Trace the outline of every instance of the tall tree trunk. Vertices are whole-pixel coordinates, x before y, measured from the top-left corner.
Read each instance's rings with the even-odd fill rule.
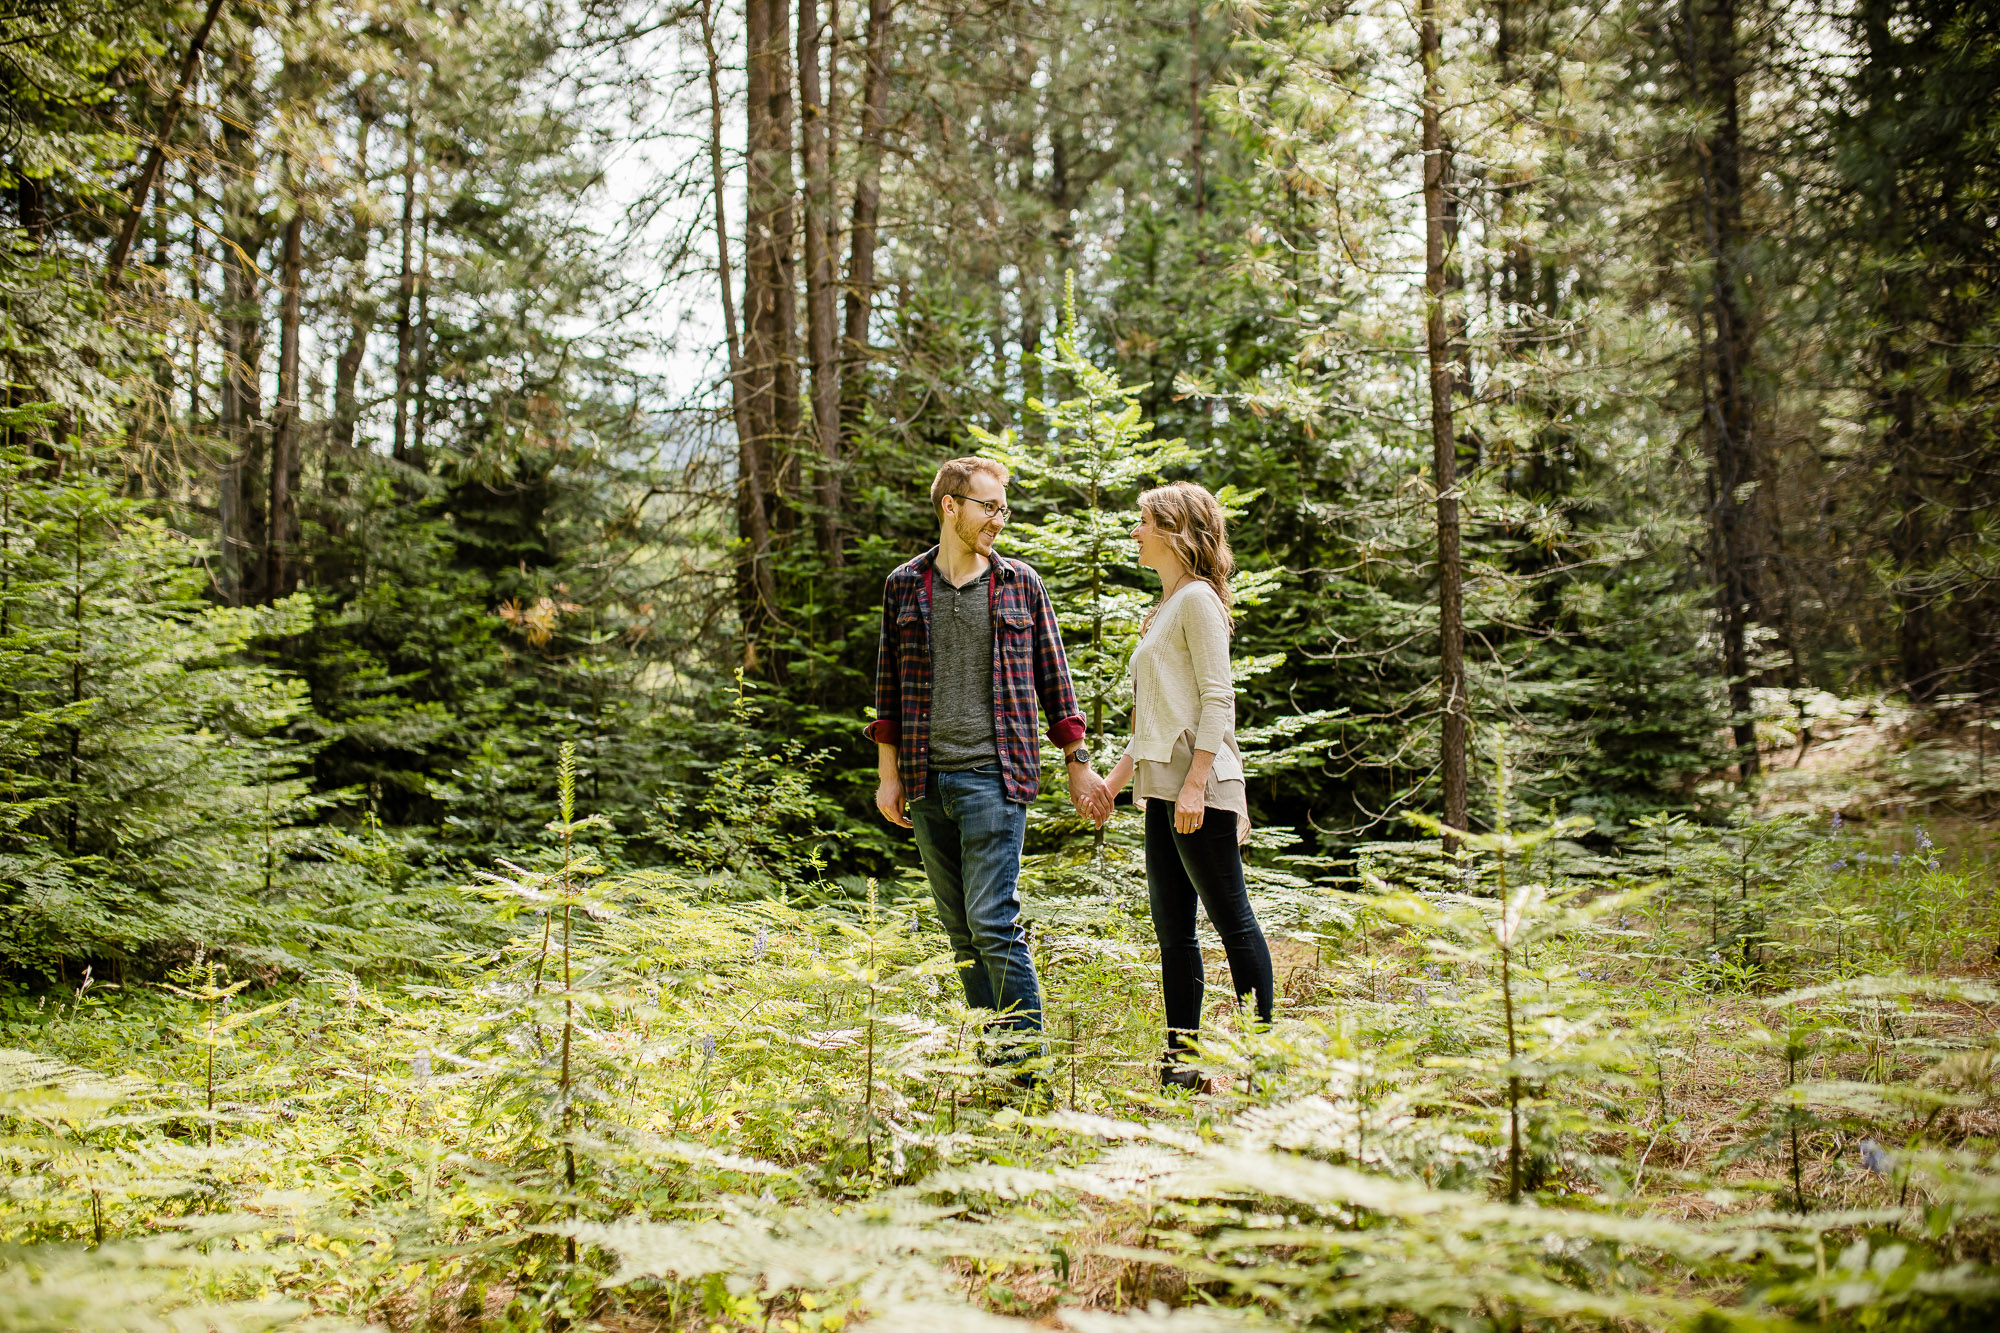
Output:
[[[398,461],[409,462],[409,414],[414,344],[412,314],[417,278],[414,260],[415,205],[418,149],[416,120],[421,67],[414,48],[407,57],[404,82],[405,91],[403,188],[399,226],[400,253],[396,331],[397,343],[394,396],[393,457]]]
[[[865,371],[868,355],[868,328],[876,285],[875,261],[880,200],[880,171],[890,85],[889,52],[894,0],[869,0],[863,91],[843,323],[842,358],[841,440],[843,451],[850,446],[865,404]]]
[[[262,117],[252,52],[253,30],[231,57],[233,70],[228,89],[222,137],[226,177],[221,194],[223,281],[221,312],[222,360],[218,422],[228,453],[220,478],[218,592],[231,605],[254,599],[255,590],[246,584],[257,573],[251,558],[262,549],[259,487],[263,418],[261,387],[263,332],[258,260],[264,241],[256,194],[256,129]]]
[[[1191,134],[1189,161],[1192,194],[1197,220],[1206,214],[1206,195],[1204,145],[1205,114],[1202,102],[1203,88],[1203,73],[1201,59],[1201,31],[1202,9],[1201,0],[1189,0],[1186,20],[1189,68],[1188,87]]]
[[[736,506],[740,538],[748,550],[737,568],[736,588],[739,616],[745,632],[744,666],[754,668],[757,633],[776,600],[759,448],[760,438],[739,329],[730,260],[730,232],[727,220],[727,179],[722,150],[724,109],[720,84],[720,58],[715,31],[712,0],[699,0],[710,107],[709,149],[719,287],[724,317],[733,424],[738,448],[738,478]]]
[[[108,260],[108,282],[117,283],[137,235],[146,200],[160,171],[166,150],[197,72],[202,51],[223,4],[223,0],[210,0],[203,20],[190,40],[174,87],[163,113],[160,127],[148,150],[139,174],[131,189],[129,206]]]
[[[331,428],[331,442],[338,449],[344,451],[353,449],[359,413],[357,390],[360,366],[365,358],[368,323],[357,313],[350,321],[348,338],[336,357]]]
[[[175,420],[176,361],[171,339],[162,339],[154,358],[155,399],[148,406],[141,438],[157,441],[153,452],[169,449]],[[153,242],[152,267],[163,283],[169,274],[172,238],[167,204],[168,186],[164,175],[156,182],[152,224]],[[160,459],[148,459],[128,477],[127,484],[135,495],[143,493],[143,483],[149,478],[156,482],[156,498],[164,498],[168,494],[170,469]],[[156,409],[157,423],[152,419]]]
[[[46,238],[48,222],[43,184],[34,178],[22,174],[17,176],[13,191],[14,211],[19,228],[25,237],[38,244]]]
[[[189,264],[188,373],[187,430],[191,438],[201,430],[203,403],[202,338],[207,295],[205,270],[207,252],[205,239],[199,223],[204,198],[198,164],[190,163],[188,177],[190,222],[188,229]]]
[[[1918,701],[1928,701],[1941,691],[1944,681],[1933,623],[1932,596],[1915,577],[1932,558],[1931,497],[1925,484],[1925,461],[1919,439],[1919,410],[1908,340],[1921,316],[1923,278],[1898,262],[1883,267],[1874,302],[1876,334],[1871,347],[1875,410],[1884,423],[1881,447],[1891,475],[1888,550],[1897,577],[1891,585],[1897,632],[1896,663],[1900,683]],[[1893,27],[1897,8],[1887,0],[1866,0],[1859,13],[1871,71],[1868,113],[1878,124],[1890,124],[1898,117],[1896,74],[1906,61]],[[1869,204],[1877,251],[1901,259],[1916,250],[1907,223],[1900,171],[1883,170]]]
[[[815,534],[822,556],[833,569],[843,564],[839,518],[841,501],[840,402],[841,369],[836,322],[836,279],[833,256],[837,243],[833,198],[830,119],[822,91],[820,29],[817,0],[801,0],[797,41],[801,139],[805,176],[803,220],[811,391],[812,432],[817,449]]]
[[[264,592],[268,601],[285,596],[290,590],[289,554],[296,528],[292,485],[299,457],[301,294],[303,267],[303,211],[294,198],[292,215],[283,231],[282,287],[277,407],[273,424],[270,475],[270,498],[265,555]]]
[[[432,276],[429,253],[433,216],[427,200],[420,228],[417,279],[417,308],[414,335],[414,376],[411,430],[411,457],[421,460],[424,456],[426,426],[430,407],[428,388],[433,369],[432,327],[430,301]]]
[[[784,489],[796,467],[795,451],[800,415],[796,350],[796,277],[792,246],[794,236],[792,98],[790,75],[791,0],[747,0],[747,90],[746,235],[744,249],[744,368],[751,436],[739,456],[745,470],[743,497],[755,497],[763,508],[760,521],[739,523],[744,536],[753,538],[750,558],[761,566],[752,582],[761,598],[745,630],[751,642],[763,636],[775,612],[775,601],[762,599],[760,590],[771,582],[770,543],[794,525]],[[765,545],[760,553],[753,540],[761,524]]]
[[[1468,828],[1468,791],[1469,705],[1465,672],[1462,609],[1462,576],[1452,395],[1454,370],[1447,314],[1447,272],[1445,179],[1448,171],[1441,123],[1440,40],[1435,0],[1422,0],[1419,11],[1423,83],[1422,134],[1425,231],[1426,329],[1436,501],[1442,737],[1441,766],[1444,800],[1443,822],[1452,830]],[[1458,839],[1447,834],[1443,842],[1448,855],[1458,851]]]
[[[744,317],[749,367],[766,434],[762,455],[768,471],[765,495],[769,524],[774,535],[790,532],[798,517],[790,502],[798,493],[800,469],[797,452],[802,416],[798,363],[796,218],[793,167],[792,0],[748,0],[758,19],[751,27],[750,50]]]
[[[1735,0],[1685,0],[1684,17],[1689,75],[1698,104],[1712,115],[1712,124],[1695,153],[1700,185],[1699,218],[1709,271],[1706,288],[1696,296],[1704,433],[1711,457],[1710,530],[1716,573],[1722,646],[1741,779],[1748,783],[1759,771],[1751,688],[1750,627],[1760,619],[1759,544],[1754,526],[1757,440],[1755,405],[1748,379],[1755,340],[1743,301],[1743,214],[1738,55]],[[1712,322],[1712,338],[1701,331]]]
[[[357,388],[371,328],[373,301],[366,293],[366,263],[371,233],[358,216],[347,249],[350,277],[345,299],[349,317],[348,337],[335,359],[331,429],[331,444],[342,453],[352,449],[359,415]],[[356,122],[356,181],[364,192],[370,183],[369,146],[374,117],[366,108],[371,100],[365,90],[361,96],[363,109]]]
[[[1522,345],[1525,308],[1532,299],[1529,248],[1524,238],[1513,234],[1521,219],[1520,197],[1525,183],[1523,171],[1511,167],[1502,173],[1495,193],[1498,228],[1506,239],[1497,277],[1497,296],[1500,305],[1497,342],[1501,359],[1513,360]],[[1517,15],[1522,7],[1519,0],[1501,0],[1496,9],[1495,60],[1502,85],[1511,86],[1517,76],[1515,61]],[[1517,399],[1514,389],[1504,389],[1509,406]],[[1540,452],[1538,431],[1533,447],[1538,457]]]

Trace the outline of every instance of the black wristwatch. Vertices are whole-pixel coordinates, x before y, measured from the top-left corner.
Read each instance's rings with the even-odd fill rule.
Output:
[[[1068,754],[1066,761],[1069,764],[1081,764],[1088,767],[1093,765],[1093,757],[1087,746],[1079,746]]]

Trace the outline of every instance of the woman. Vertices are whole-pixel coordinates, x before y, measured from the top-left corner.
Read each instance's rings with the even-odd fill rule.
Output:
[[[1161,1080],[1168,1086],[1198,1087],[1200,1075],[1181,1064],[1185,1039],[1199,1032],[1204,986],[1203,962],[1196,935],[1196,900],[1200,902],[1223,940],[1236,996],[1253,995],[1259,1020],[1271,1021],[1274,979],[1268,948],[1248,899],[1239,850],[1249,826],[1243,764],[1234,733],[1234,698],[1229,655],[1232,560],[1223,511],[1212,493],[1194,483],[1178,482],[1146,492],[1139,499],[1141,519],[1134,531],[1140,565],[1158,572],[1162,584],[1160,600],[1148,614],[1132,659],[1134,689],[1133,738],[1107,778],[1113,797],[1130,782],[1145,805],[1145,852],[1152,919],[1160,951],[1168,1033]]]

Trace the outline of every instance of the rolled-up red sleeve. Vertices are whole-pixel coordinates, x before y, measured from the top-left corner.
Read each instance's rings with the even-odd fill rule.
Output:
[[[900,740],[901,710],[901,685],[897,655],[895,608],[892,585],[885,582],[876,674],[875,705],[876,717],[864,730],[864,734],[878,743],[897,745]]]
[[[1087,729],[1078,705],[1053,605],[1045,587],[1036,579],[1033,588],[1034,651],[1033,658],[1036,688],[1042,711],[1050,720],[1048,734],[1055,746],[1064,747],[1084,738]]]

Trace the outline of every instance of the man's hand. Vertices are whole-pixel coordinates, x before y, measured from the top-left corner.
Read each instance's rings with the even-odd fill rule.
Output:
[[[1113,801],[1112,794],[1094,768],[1086,764],[1070,763],[1067,770],[1071,803],[1080,815],[1094,825],[1100,826],[1110,817]]]
[[[887,822],[905,828],[913,827],[905,807],[905,792],[901,779],[896,745],[878,741],[878,787],[875,800],[878,809]]]
[[[882,775],[879,782],[875,798],[876,806],[884,818],[891,824],[910,829],[913,825],[906,812],[904,788],[899,775]]]

